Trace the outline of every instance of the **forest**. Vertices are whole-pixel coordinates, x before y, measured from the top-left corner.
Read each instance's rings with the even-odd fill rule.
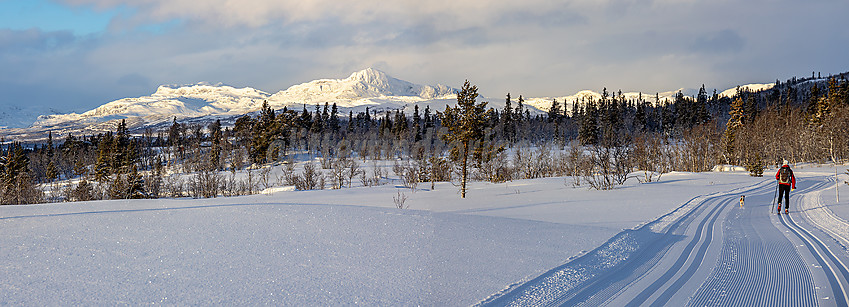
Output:
[[[601,190],[613,189],[630,178],[652,183],[671,171],[706,172],[721,164],[744,166],[752,176],[762,176],[765,168],[787,161],[795,162],[844,163],[849,157],[849,72],[833,76],[777,80],[773,88],[753,93],[739,88],[732,98],[706,92],[704,84],[694,97],[679,93],[671,100],[649,95],[627,100],[622,93],[603,89],[601,98],[567,102],[553,100],[547,114],[533,114],[525,107],[523,98],[506,94],[504,109],[489,108],[486,102],[477,102],[477,88],[467,81],[457,95],[458,105],[441,110],[415,107],[411,115],[398,110],[385,112],[370,111],[340,114],[336,105],[303,106],[303,110],[272,110],[266,103],[261,110],[238,118],[232,126],[224,127],[220,120],[207,124],[173,122],[168,129],[129,131],[123,120],[114,132],[84,136],[52,136],[40,144],[26,144],[4,139],[0,151],[0,204],[15,204],[112,199],[179,197],[203,198],[255,194],[274,185],[294,186],[297,190],[334,189],[385,184],[389,169],[378,166],[378,160],[391,163],[391,170],[404,186],[414,189],[428,183],[453,181],[465,198],[467,181],[503,182],[512,180],[563,176],[566,184]],[[270,176],[275,167],[282,175]]]

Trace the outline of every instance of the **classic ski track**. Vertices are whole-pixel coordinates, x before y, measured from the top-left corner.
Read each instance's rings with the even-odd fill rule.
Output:
[[[804,215],[806,221],[839,241],[845,248],[849,248],[849,223],[833,214],[833,212],[826,207],[822,205],[822,189],[815,191],[812,195],[808,194],[802,195],[802,199],[799,203],[802,210],[800,210]],[[828,176],[829,186],[837,179],[833,176]],[[812,201],[807,201],[810,199],[816,199]],[[820,222],[822,221],[828,221],[828,223]]]
[[[726,198],[730,195],[767,190],[770,182],[762,181],[748,186],[694,197],[675,210],[632,231],[648,231],[652,225],[681,210],[685,210],[691,203],[696,202],[694,206],[668,226],[655,238],[649,242],[638,242],[646,244],[636,251],[642,253],[655,253],[650,257],[628,257],[641,260],[637,261],[625,259],[608,267],[600,267],[601,271],[575,283],[574,287],[566,289],[559,289],[558,279],[563,275],[572,276],[576,272],[586,272],[588,266],[578,261],[593,262],[594,259],[587,259],[605,251],[620,240],[628,239],[629,230],[623,231],[595,250],[551,270],[517,287],[493,296],[478,304],[497,306],[517,305],[528,306],[589,305],[603,304],[616,295],[627,285],[643,277],[645,273],[654,267],[674,242],[667,242],[679,232],[683,234],[696,217],[709,208],[708,204],[725,200],[726,204],[731,201]],[[700,231],[692,240],[690,244],[694,245],[701,241],[704,225],[710,220],[716,221],[724,206],[715,206],[707,218],[702,219],[699,227]],[[708,238],[700,250],[706,249],[712,239]],[[654,249],[648,248],[661,243],[669,243]],[[620,276],[619,280],[610,281],[607,277]],[[629,274],[616,274],[621,271],[631,272]],[[715,225],[711,224],[710,233]],[[663,287],[659,284],[656,290]],[[575,269],[569,266],[575,264]]]
[[[686,284],[704,261],[709,247],[713,242],[713,232],[716,226],[717,219],[727,210],[735,209],[736,198],[725,198],[719,202],[713,212],[705,217],[688,245],[672,267],[670,267],[666,273],[645,289],[627,304],[627,306],[640,306],[644,305],[657,306],[662,306],[668,303],[671,298],[676,295],[679,289]],[[770,185],[764,185],[746,192],[750,194],[763,195],[770,193]],[[659,290],[664,288],[667,289],[648,303],[650,298]],[[721,256],[735,256],[736,254],[725,251]],[[692,254],[693,247],[698,244],[699,248],[698,252]],[[708,220],[710,225],[706,229],[702,227]],[[687,263],[686,269],[681,273],[685,263]],[[763,258],[756,257],[756,261]],[[723,244],[723,249],[727,248]]]
[[[798,224],[791,215],[783,214],[779,218],[782,224],[789,229],[800,239],[806,243],[805,246],[809,249],[816,260],[822,267],[827,277],[834,294],[835,303],[839,306],[849,306],[849,300],[844,283],[840,281],[841,274],[844,281],[849,282],[849,270],[843,262],[817,237],[810,231]],[[828,182],[818,184],[813,186],[817,191],[821,191],[823,186],[827,186]]]
[[[725,223],[730,223],[730,214],[739,218],[744,212],[727,212],[735,207],[736,199],[727,196],[740,194],[767,195],[773,192],[771,179],[744,187],[695,197],[674,211],[636,229],[623,231],[598,248],[516,287],[494,296],[479,304],[500,306],[507,305],[540,306],[592,306],[609,304],[627,288],[647,276],[675,244],[686,244],[682,241],[675,242],[673,237],[684,235],[695,221],[698,226],[681,253],[669,268],[663,268],[665,273],[628,302],[628,306],[650,305],[655,306],[667,304],[690,279],[704,261],[713,241],[718,218],[726,213]],[[781,214],[777,217],[784,229],[773,223],[773,230],[757,228],[750,224],[736,225],[742,234],[775,235],[769,231],[785,229],[789,231],[783,236],[793,235],[803,242],[814,258],[803,261],[799,249],[790,241],[775,246],[771,245],[765,250],[761,242],[740,240],[734,244],[723,243],[717,264],[737,263],[726,268],[714,268],[708,277],[715,277],[715,281],[705,280],[686,304],[693,305],[698,303],[722,306],[733,306],[741,302],[759,302],[769,305],[817,306],[820,302],[815,290],[811,270],[805,262],[815,260],[821,267],[834,294],[827,302],[849,307],[849,300],[844,283],[849,282],[849,269],[821,240],[794,220],[792,215]],[[635,250],[626,251],[625,258],[608,265],[594,264],[602,254],[616,248],[610,246],[629,240],[636,244]],[[642,242],[639,235],[654,224],[681,210],[688,210],[654,237]],[[826,183],[813,184],[795,194],[799,204],[815,195],[818,205]],[[777,271],[797,278],[782,278],[787,283],[780,286],[798,290],[766,294],[764,280],[775,280],[781,276]],[[814,226],[841,240],[848,239],[835,231],[815,222],[809,217]],[[825,208],[819,208],[821,213],[830,215],[841,227],[849,224],[835,216]],[[722,284],[735,276],[743,276],[740,284]],[[798,256],[789,261],[785,257],[791,254]],[[770,215],[775,215],[774,206],[770,205]],[[583,279],[573,275],[588,274]],[[799,209],[807,215],[809,210]],[[703,291],[706,286],[713,291]]]
[[[673,283],[669,284],[669,278],[657,280],[664,283],[670,285],[650,306],[661,306],[667,302],[692,276],[695,271],[703,261],[708,248],[712,241],[713,237],[713,232],[716,222],[722,211],[721,209],[725,209],[728,204],[733,205],[736,199],[726,199],[719,203],[712,213],[701,224],[710,219],[710,225],[706,231],[701,226],[697,231],[697,235],[694,239],[691,245],[701,244],[699,249],[685,272],[676,279]],[[674,273],[668,277],[671,277],[680,270],[685,261],[689,259],[691,249],[687,251],[687,255],[682,254],[679,258],[680,265],[668,271]],[[647,289],[644,291],[651,291],[650,295],[657,291],[660,287],[651,290]],[[701,239],[703,232],[706,238]],[[629,306],[637,306],[630,303]]]
[[[598,290],[590,286],[586,287],[580,292],[566,301],[557,301],[554,305],[570,306],[577,305],[594,306],[603,303],[623,288],[618,283],[611,283],[601,290]],[[657,263],[657,262],[673,244],[668,244],[660,249],[665,252],[659,252],[649,261],[642,263],[638,261],[631,262],[618,269],[613,271],[610,275],[614,275],[619,271],[633,271],[632,276],[641,276]],[[688,245],[676,263],[660,280],[667,280],[675,275],[684,263],[689,257],[699,240],[692,240]],[[705,211],[709,208],[706,204],[726,198],[722,195],[707,199],[701,202],[698,209],[700,213]],[[705,218],[698,226],[696,232],[700,238],[709,218]],[[686,230],[691,222],[696,220],[690,219],[679,225],[681,226],[671,230],[669,234],[676,230]],[[714,206],[708,216],[716,215],[721,206]],[[648,246],[650,247],[663,242],[665,238],[657,240]],[[646,248],[646,252],[652,252],[652,248]],[[606,281],[602,279],[596,282],[597,284]],[[590,300],[597,296],[599,299]],[[629,267],[638,267],[633,269]]]
[[[810,269],[792,241],[785,239],[787,235],[774,222],[775,211],[770,211],[769,220],[755,220],[744,222],[739,219],[750,219],[759,209],[752,208],[747,211],[737,211],[725,221],[726,231],[723,236],[722,248],[716,263],[704,282],[689,300],[686,305],[695,306],[736,306],[740,305],[783,306],[817,306],[818,302],[815,289],[815,284]],[[781,236],[776,239],[776,229]],[[770,203],[769,208],[775,208]],[[765,240],[771,237],[774,240]]]
[[[788,253],[795,253],[802,257],[797,247],[793,244],[772,247],[780,252],[764,254],[759,241],[749,252],[747,244],[723,244],[723,249],[716,267],[687,305],[733,306],[741,301],[753,304],[806,306],[817,306],[819,302],[811,275],[811,269],[804,263],[795,263],[801,260],[806,262],[812,260],[817,262],[827,280],[832,294],[824,301],[839,306],[849,306],[849,301],[844,283],[849,282],[849,271],[844,263],[814,234],[797,223],[792,214],[774,214],[783,226],[801,241],[814,259],[794,259],[790,261],[779,258]],[[780,291],[773,293],[764,287],[763,281],[776,279],[776,272],[789,272],[795,278],[785,278],[781,280],[792,283],[785,288],[792,291]],[[806,198],[808,193],[818,193],[829,184],[820,182],[800,191],[794,198]],[[765,229],[756,229],[752,224],[743,224],[741,229],[745,229],[744,233],[758,233]],[[743,276],[743,283],[730,283],[736,287],[728,288],[727,280],[735,278],[731,275]],[[777,266],[775,270],[755,270],[749,273],[748,268],[763,268],[765,264]],[[734,268],[721,268],[725,263],[738,263]],[[735,301],[726,299],[727,297],[742,296],[743,300]],[[733,238],[726,238],[726,241],[740,241]],[[740,258],[738,254],[750,256]],[[739,273],[733,269],[745,270]],[[735,253],[734,248],[740,249]]]
[[[736,202],[736,197],[729,198],[729,194],[750,193],[764,188],[762,182],[739,189],[710,194],[688,213],[680,218],[664,232],[662,237],[648,244],[645,252],[656,252],[656,255],[647,261],[629,261],[621,266],[603,274],[592,284],[584,287],[579,293],[566,300],[562,298],[546,306],[596,306],[606,304],[628,285],[641,278],[654,267],[672,246],[682,242],[672,242],[664,246],[659,251],[648,248],[664,241],[671,235],[683,235],[694,221],[704,212],[712,208],[706,217],[701,220],[693,237],[674,265],[650,287],[651,291],[645,291],[645,299],[649,298],[653,293],[669,284],[669,279],[677,275],[683,265],[688,261],[696,245],[702,244],[690,267],[698,268],[692,264],[704,257],[704,253],[711,242],[714,223],[721,214],[726,205]],[[622,281],[618,283],[611,283],[601,290],[593,288],[593,284],[599,283],[610,282],[602,278],[606,275],[611,276],[621,276]],[[678,277],[682,284],[691,276],[685,275]],[[641,306],[644,302],[632,302],[627,306]],[[615,273],[629,270],[634,273],[619,275]],[[706,239],[701,240],[707,229]],[[710,225],[706,229],[705,225],[710,221]],[[639,254],[632,258],[639,259]],[[642,269],[630,269],[636,267]]]

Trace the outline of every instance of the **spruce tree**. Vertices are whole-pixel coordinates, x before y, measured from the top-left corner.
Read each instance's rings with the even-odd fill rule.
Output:
[[[524,112],[524,100],[522,95],[520,95],[517,102],[515,114],[516,116],[516,123],[520,123],[526,119],[523,118]]]
[[[551,106],[548,111],[548,118],[549,122],[553,122],[555,123],[559,122],[560,114],[561,114],[560,105],[555,98],[554,100],[553,98]]]
[[[435,127],[434,126],[433,116],[431,115],[431,111],[428,104],[425,109],[424,114],[424,122],[425,120],[424,126],[425,130]]]
[[[707,93],[705,89],[705,85],[703,84],[698,93],[695,103],[695,111],[694,109],[695,120],[694,124],[698,125],[706,123],[710,121],[710,115],[708,109],[708,98]]]
[[[414,107],[414,111],[412,120],[413,124],[414,142],[418,142],[422,140],[421,122],[421,118],[419,112],[419,107],[417,103]]]
[[[105,183],[106,179],[113,173],[112,160],[112,148],[113,139],[111,136],[111,132],[107,132],[100,140],[97,145],[98,153],[94,168],[94,172],[95,178],[98,182]]]
[[[324,121],[320,112],[320,107],[317,103],[316,106],[316,110],[314,115],[313,116],[312,124],[311,128],[310,128],[313,133],[319,133],[317,134],[323,133],[324,129]]]
[[[114,177],[114,178],[108,188],[108,194],[111,199],[128,199],[127,188],[127,184],[126,175],[118,173]]]
[[[468,80],[466,80],[460,92],[457,93],[457,99],[458,103],[456,107],[446,106],[446,110],[441,114],[440,118],[443,126],[447,128],[447,132],[441,136],[446,142],[454,145],[451,151],[451,156],[454,161],[460,163],[461,186],[460,190],[462,199],[466,197],[467,183],[469,175],[469,161],[470,151],[475,142],[482,141],[487,120],[486,111],[486,102],[479,103],[475,102],[478,95],[476,86],[472,86]]]
[[[331,110],[329,121],[331,130],[335,133],[339,133],[340,126],[338,114],[338,108],[336,103],[333,103]]]
[[[59,175],[58,170],[55,165],[55,164],[51,159],[48,164],[46,171],[45,169],[46,174],[45,172],[46,179],[51,182],[57,179]]]
[[[133,165],[130,172],[126,177],[126,186],[127,190],[126,194],[126,198],[133,199],[138,199],[147,198],[144,187],[144,180],[138,171],[135,165]]]
[[[277,134],[278,130],[275,111],[268,105],[267,101],[264,101],[260,114],[251,130],[251,143],[250,154],[251,162],[257,164],[266,163],[268,160],[268,150],[272,141]]]
[[[403,138],[403,136],[408,130],[408,125],[406,115],[400,109],[396,111],[394,124],[393,131],[399,138]]]
[[[731,109],[729,113],[730,117],[726,125],[726,129],[723,136],[724,148],[723,158],[726,164],[736,164],[736,160],[737,134],[744,124],[746,120],[746,113],[745,102],[738,95],[731,106]]]
[[[642,98],[641,92],[635,107],[634,119],[632,124],[633,126],[633,131],[641,133],[647,131],[647,118],[645,101]]]
[[[591,98],[585,105],[585,107],[580,124],[578,135],[581,145],[596,145],[598,142],[599,129],[598,122],[598,110],[594,101]]]
[[[26,150],[22,147],[20,143],[14,143],[9,145],[3,166],[2,180],[0,180],[0,204],[29,204],[41,202],[43,196],[41,191],[37,189],[30,175],[29,161]]]
[[[511,97],[509,92],[506,97],[505,106],[503,110],[501,115],[501,119],[502,135],[508,140],[512,142],[514,140],[515,130],[515,126],[513,116],[514,111],[512,106]]]
[[[221,170],[222,144],[222,138],[221,123],[219,118],[214,123],[210,124],[209,128],[208,128],[212,137],[211,142],[210,157],[209,159],[212,167],[216,170]]]

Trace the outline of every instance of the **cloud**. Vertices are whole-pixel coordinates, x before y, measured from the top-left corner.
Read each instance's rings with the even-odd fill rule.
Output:
[[[0,29],[0,54],[6,53],[7,54],[12,53],[19,54],[37,52],[45,52],[65,49],[74,45],[79,40],[69,31],[58,31],[44,32],[34,28],[27,30],[18,30]]]
[[[691,50],[697,52],[717,53],[734,52],[739,52],[743,50],[746,40],[739,35],[736,31],[726,29],[721,31],[705,34],[697,37],[690,47]]]
[[[76,36],[66,31],[0,30],[0,80],[8,88],[42,89],[82,112],[116,98],[150,95],[158,84],[185,84],[204,81],[254,87],[271,92],[318,78],[342,78],[359,69],[375,65],[393,75],[413,82],[459,86],[466,78],[479,85],[482,95],[501,98],[506,92],[528,96],[569,95],[582,89],[618,88],[648,92],[673,90],[682,87],[730,87],[745,82],[762,82],[817,70],[836,72],[849,68],[849,59],[842,55],[849,41],[848,22],[840,14],[849,10],[846,1],[806,3],[754,0],[745,2],[688,0],[457,1],[453,0],[417,1],[362,1],[182,0],[56,0],[68,5],[117,12],[106,32],[93,36]],[[39,103],[56,103],[54,99],[43,98]],[[14,97],[0,97],[0,105]],[[15,91],[15,95],[26,95],[26,91]]]

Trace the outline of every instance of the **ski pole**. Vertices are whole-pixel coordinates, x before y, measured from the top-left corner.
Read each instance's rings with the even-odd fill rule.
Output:
[[[773,200],[769,211],[772,212],[772,208],[773,206],[774,208],[777,195],[778,189],[778,184],[776,184],[776,187]]]

